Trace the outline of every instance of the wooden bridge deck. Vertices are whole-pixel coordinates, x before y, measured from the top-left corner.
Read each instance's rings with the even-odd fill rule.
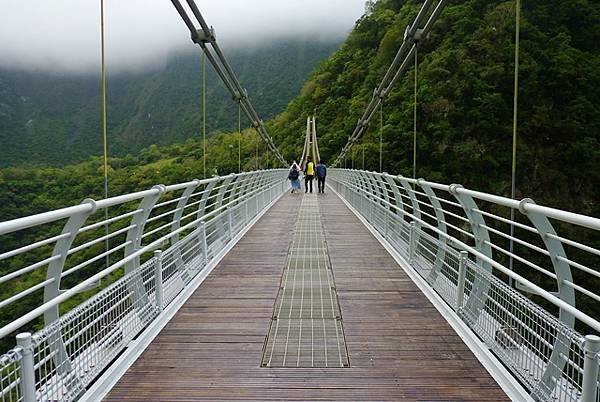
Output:
[[[260,368],[263,348],[278,291],[298,208],[302,195],[286,195],[259,221],[220,263],[105,399],[111,401],[287,400],[361,400],[458,401],[504,401],[509,399],[437,311],[379,243],[334,194],[319,195],[321,217],[335,279],[344,325],[350,368]]]

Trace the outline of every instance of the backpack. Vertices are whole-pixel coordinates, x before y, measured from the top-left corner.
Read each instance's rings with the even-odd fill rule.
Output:
[[[289,174],[288,178],[292,180],[295,180],[299,178],[299,174],[298,170],[294,169],[292,169]]]

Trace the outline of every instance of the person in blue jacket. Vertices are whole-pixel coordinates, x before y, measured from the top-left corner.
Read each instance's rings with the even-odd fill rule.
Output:
[[[318,182],[318,192],[320,193],[324,193],[325,181],[327,173],[327,169],[325,164],[320,160],[316,167],[316,174]]]

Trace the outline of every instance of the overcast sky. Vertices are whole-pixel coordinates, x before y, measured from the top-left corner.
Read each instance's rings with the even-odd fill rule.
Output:
[[[99,19],[100,0],[0,0],[0,67],[20,68],[75,73],[96,71],[99,67],[100,51]],[[364,10],[364,0],[195,0],[208,23],[215,27],[218,40],[225,52],[236,46],[245,46],[274,39],[290,39],[296,36],[308,36],[317,40],[341,39],[345,37]],[[170,0],[105,0],[106,45],[108,65],[113,70],[134,69],[149,65],[162,66],[171,53],[194,48],[189,38],[189,32],[176,12]]]

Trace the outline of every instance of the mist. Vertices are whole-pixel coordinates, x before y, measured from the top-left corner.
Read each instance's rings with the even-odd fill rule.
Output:
[[[39,71],[64,74],[96,74],[100,65],[100,0],[0,0],[0,68]],[[225,53],[240,47],[259,46],[272,41],[297,40],[338,41],[347,35],[364,10],[364,0],[213,0],[207,1],[195,0],[208,24],[214,26],[217,38]],[[162,67],[174,53],[199,51],[198,47],[191,42],[189,32],[169,0],[105,0],[106,59],[109,70],[119,72]]]

